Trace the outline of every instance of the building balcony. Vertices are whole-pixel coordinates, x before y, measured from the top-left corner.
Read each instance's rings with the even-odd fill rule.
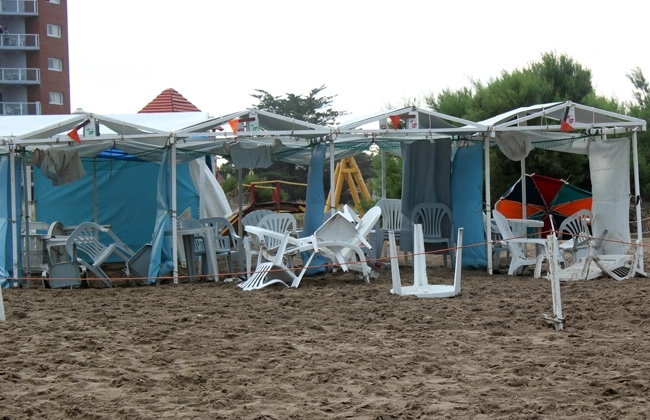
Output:
[[[0,115],[41,115],[41,106],[40,102],[0,102]]]
[[[5,34],[0,36],[0,49],[4,50],[23,51],[30,51],[39,50],[40,47],[39,42],[39,35],[35,34]]]
[[[38,16],[38,4],[37,0],[0,0],[0,15],[7,16]]]
[[[40,69],[36,68],[0,68],[0,84],[5,85],[36,85],[40,84]]]

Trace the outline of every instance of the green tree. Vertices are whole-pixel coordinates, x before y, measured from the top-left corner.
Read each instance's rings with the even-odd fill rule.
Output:
[[[250,95],[258,100],[258,103],[253,105],[256,108],[268,111],[277,114],[316,124],[325,125],[334,125],[339,117],[345,116],[346,112],[333,110],[331,106],[335,96],[318,96],[327,87],[323,84],[321,87],[312,89],[307,96],[299,95],[288,93],[284,97],[280,96],[275,96],[264,90],[258,89],[254,90],[258,93]]]
[[[650,86],[639,67],[633,69],[626,75],[632,84],[633,88],[634,103],[629,104],[629,115],[649,121],[650,121]],[[650,193],[650,133],[646,132],[638,133],[639,173],[642,196],[647,197]]]
[[[480,121],[520,107],[543,103],[571,100],[580,103],[606,105],[606,109],[621,108],[615,100],[608,101],[595,95],[591,79],[591,72],[568,56],[550,52],[542,54],[540,61],[531,63],[525,68],[512,71],[503,71],[499,77],[490,80],[486,83],[470,80],[471,86],[454,91],[444,90],[436,96],[430,95],[424,99],[433,110],[475,121]],[[564,179],[581,188],[591,189],[587,156],[534,149],[526,159],[526,172],[539,174]],[[521,172],[520,163],[508,160],[496,147],[490,151],[492,196],[495,201],[520,177]]]
[[[276,96],[262,89],[255,89],[255,93],[250,95],[258,101],[253,107],[280,115],[320,125],[335,125],[338,118],[343,116],[347,112],[335,110],[331,106],[335,96],[321,95],[327,86],[323,85],[313,89],[306,95],[288,93],[283,96]],[[279,161],[275,161],[269,168],[256,170],[257,175],[268,180],[279,180],[297,183],[307,183],[308,167],[293,164]],[[285,185],[281,188],[290,201],[304,200],[307,189],[303,186]],[[329,188],[329,166],[325,168],[325,188]],[[360,164],[359,158],[356,163]]]

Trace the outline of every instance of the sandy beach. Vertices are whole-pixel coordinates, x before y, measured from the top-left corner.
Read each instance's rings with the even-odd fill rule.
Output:
[[[240,419],[553,418],[646,418],[649,412],[650,364],[650,281],[642,277],[620,282],[608,278],[561,284],[566,329],[558,332],[544,321],[541,314],[552,313],[550,281],[529,275],[514,277],[464,269],[461,295],[450,299],[422,299],[391,295],[390,270],[380,270],[380,276],[367,284],[353,274],[335,273],[306,278],[297,290],[276,286],[245,293],[233,282],[164,284],[160,286],[138,286],[126,281],[111,290],[97,282],[77,290],[27,289],[3,290],[7,320],[0,324],[0,403],[2,419],[44,418],[117,419],[183,418],[192,419]],[[451,269],[429,268],[430,283],[451,283]],[[405,285],[412,269],[402,268]]]

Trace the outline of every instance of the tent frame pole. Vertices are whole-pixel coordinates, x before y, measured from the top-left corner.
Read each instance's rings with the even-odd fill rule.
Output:
[[[334,139],[330,136],[330,190],[329,194],[330,198],[330,202],[329,215],[333,214],[336,209],[335,208],[335,167],[334,144]]]
[[[642,231],[642,223],[640,187],[640,182],[638,164],[639,160],[638,156],[637,131],[633,131],[632,134],[633,161],[634,171],[635,203],[636,210],[637,238],[640,243],[642,243],[643,232]],[[637,271],[644,273],[644,269],[643,246],[637,248],[637,252],[639,252]]]
[[[386,157],[384,149],[380,149],[381,159],[381,197],[382,199],[386,199],[386,188],[387,190],[386,181]]]
[[[12,261],[14,286],[17,286],[19,274],[18,269],[19,264],[18,257],[18,239],[19,237],[17,223],[18,223],[17,216],[17,198],[15,170],[16,170],[15,153],[15,144],[10,144],[10,174],[11,206],[11,218],[13,243],[12,244],[12,254],[13,252]]]
[[[178,278],[179,274],[178,267],[178,262],[177,219],[177,197],[176,178],[177,174],[176,167],[176,143],[175,138],[170,138],[170,157],[171,191],[171,220],[172,242],[173,273],[173,284],[178,284]]]
[[[490,174],[490,145],[489,136],[484,136],[484,149],[485,171],[485,207],[486,211],[485,226],[487,250],[487,268],[489,276],[493,274],[492,253],[492,240],[491,242],[492,234],[492,225],[491,221],[492,217],[491,211]]]

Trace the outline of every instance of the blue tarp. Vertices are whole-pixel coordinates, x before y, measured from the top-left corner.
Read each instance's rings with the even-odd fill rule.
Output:
[[[164,234],[171,229],[171,215],[169,214],[170,202],[170,175],[169,166],[167,162],[168,152],[165,150],[159,170],[157,190],[157,197],[156,218],[154,231],[152,237],[152,249],[150,263],[148,272],[149,282],[154,283],[157,277],[167,275],[173,268],[172,241],[173,237]]]
[[[324,164],[327,148],[327,144],[320,144],[313,148],[308,173],[308,178],[306,198],[306,207],[302,237],[312,235],[322,225],[325,205],[325,198],[323,178],[324,170]],[[327,259],[323,256],[317,253],[310,263],[310,267],[316,267],[307,269],[305,275],[312,275],[326,272]],[[307,251],[300,254],[303,262],[307,261],[312,253]]]
[[[111,226],[117,236],[135,251],[147,243],[151,242],[157,215],[158,177],[160,163],[149,162],[114,170],[97,170],[97,201],[98,223]],[[66,185],[55,187],[37,168],[34,172],[34,194],[37,220],[50,223],[60,221],[65,225],[74,226],[86,221],[94,221],[93,175],[90,171],[86,177]],[[177,206],[181,212],[189,206],[192,210],[192,216],[198,218],[199,213],[199,196],[193,183],[189,171],[189,164],[177,164]]]
[[[463,227],[463,242],[462,267],[467,268],[487,268],[487,255],[485,243],[485,233],[482,214],[483,210],[483,148],[481,143],[473,146],[458,148],[453,159],[451,182],[451,194],[454,231],[454,241],[456,242],[457,231],[458,227]]]

